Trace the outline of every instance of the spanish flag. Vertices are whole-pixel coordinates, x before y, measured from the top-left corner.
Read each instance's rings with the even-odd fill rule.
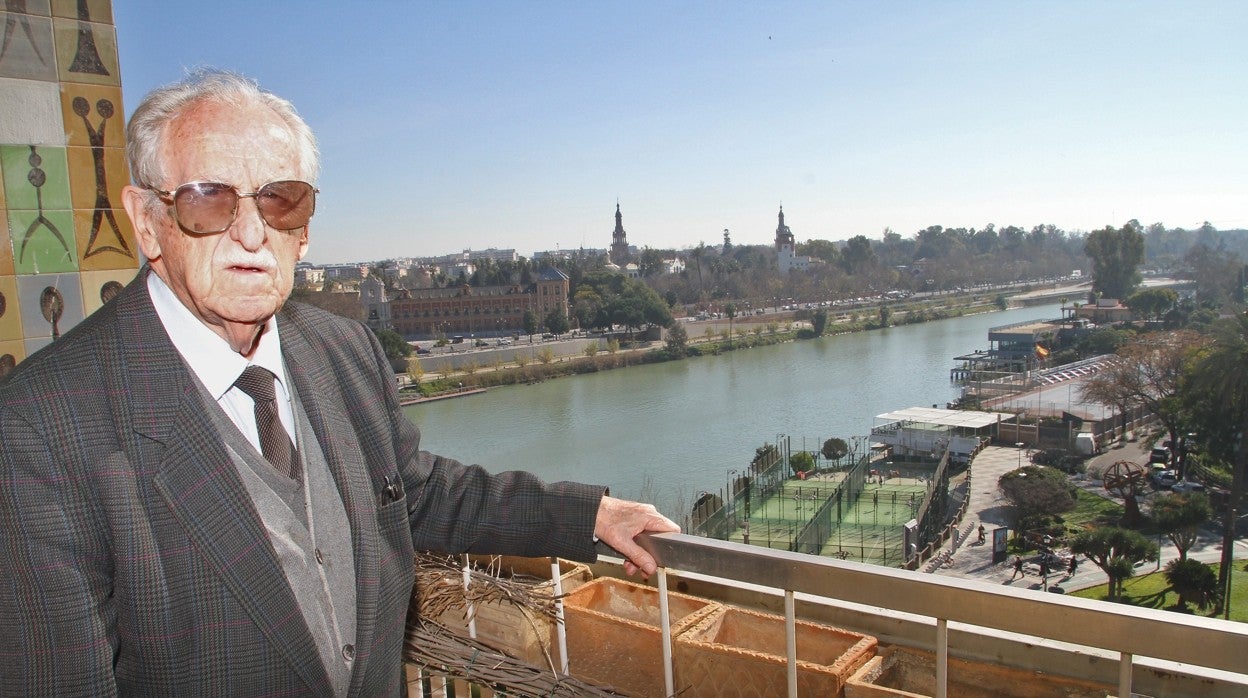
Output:
[[[1047,358],[1050,352],[1047,348],[1040,344],[1035,344],[1035,353],[1038,358],[1043,359]]]

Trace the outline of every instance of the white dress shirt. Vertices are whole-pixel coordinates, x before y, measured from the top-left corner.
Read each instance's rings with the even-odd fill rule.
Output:
[[[269,318],[260,336],[255,353],[250,361],[233,350],[225,340],[210,329],[191,312],[156,273],[152,271],[147,278],[148,289],[158,316],[172,342],[192,371],[238,428],[259,451],[261,446],[254,415],[254,403],[251,397],[233,384],[248,365],[258,365],[271,371],[277,378],[275,386],[279,417],[289,437],[295,433],[292,407],[280,347],[280,339],[275,318]]]

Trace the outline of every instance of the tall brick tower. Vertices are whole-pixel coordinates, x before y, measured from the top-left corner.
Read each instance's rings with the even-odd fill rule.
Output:
[[[618,201],[615,216],[615,227],[613,232],[612,243],[610,250],[610,257],[612,262],[618,265],[622,265],[629,261],[629,247],[626,238],[626,234],[622,224],[622,216]]]

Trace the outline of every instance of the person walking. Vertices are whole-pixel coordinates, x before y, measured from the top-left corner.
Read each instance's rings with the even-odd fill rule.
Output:
[[[981,522],[978,527],[978,544],[981,545],[985,544],[986,540],[986,530],[984,525]]]
[[[1013,562],[1014,571],[1010,579],[1011,582],[1020,575],[1025,578],[1024,563],[1022,557],[1016,555]]]

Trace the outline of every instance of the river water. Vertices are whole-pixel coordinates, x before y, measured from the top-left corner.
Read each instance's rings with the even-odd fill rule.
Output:
[[[732,469],[743,471],[759,446],[786,435],[794,448],[818,449],[825,438],[838,437],[847,441],[868,435],[876,415],[913,406],[944,405],[960,394],[948,378],[954,357],[987,347],[989,327],[1059,317],[1058,303],[828,337],[691,359],[556,379],[533,385],[491,388],[488,393],[410,406],[404,410],[423,429],[422,448],[497,471],[512,469],[532,470],[548,481],[571,480],[609,485],[613,495],[653,502],[668,516],[680,521],[701,491],[722,492]]]

